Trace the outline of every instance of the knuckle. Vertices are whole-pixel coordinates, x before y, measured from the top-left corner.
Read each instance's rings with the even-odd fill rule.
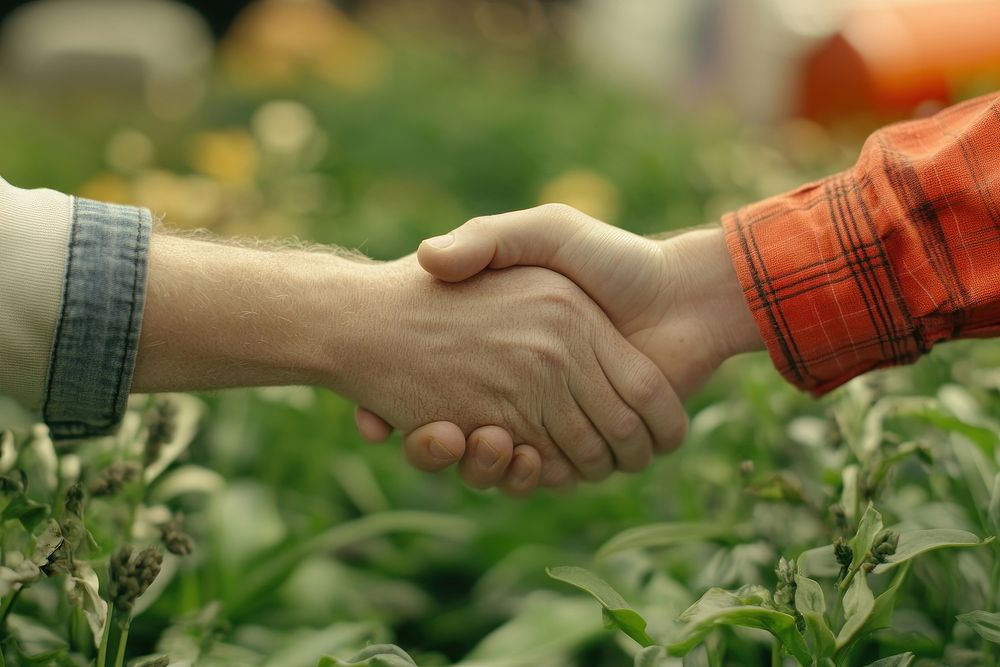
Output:
[[[581,214],[579,210],[567,204],[558,202],[553,202],[544,204],[540,208],[542,213],[548,217],[561,220],[570,220]]]
[[[661,397],[664,388],[662,375],[652,362],[647,361],[638,365],[633,376],[631,390],[634,404],[641,406],[649,406]]]
[[[552,315],[554,322],[563,323],[565,317],[575,315],[581,311],[582,300],[579,292],[575,289],[563,287],[550,286],[541,293],[539,297],[542,303],[552,309]]]
[[[567,361],[566,354],[564,349],[549,342],[545,341],[537,341],[526,345],[524,350],[528,358],[529,367],[534,368],[541,368],[548,369],[561,368],[565,366]]]
[[[644,425],[642,420],[637,413],[629,409],[624,409],[613,420],[608,428],[608,435],[611,440],[615,442],[621,442],[633,440],[641,431]]]
[[[602,480],[609,476],[614,470],[614,461],[604,443],[601,441],[578,449],[574,452],[573,461],[583,479],[593,482]]]
[[[561,461],[559,462],[554,462],[544,465],[541,477],[541,484],[546,487],[553,488],[565,487],[572,483],[575,479],[575,475],[569,465]]]
[[[489,218],[485,216],[477,216],[468,220],[463,226],[464,227],[473,231],[483,229],[489,226]]]
[[[606,467],[610,468],[611,458],[608,453],[606,445],[603,441],[593,442],[578,445],[575,454],[574,459],[581,468],[587,470],[597,470]]]

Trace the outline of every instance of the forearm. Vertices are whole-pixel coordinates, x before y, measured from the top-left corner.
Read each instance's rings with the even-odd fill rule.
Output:
[[[359,319],[364,293],[361,284],[362,264],[329,253],[292,250],[266,250],[225,245],[156,233],[150,247],[146,302],[132,391],[139,392],[176,391],[247,386],[313,384],[343,390],[350,371],[347,367],[360,326]]]

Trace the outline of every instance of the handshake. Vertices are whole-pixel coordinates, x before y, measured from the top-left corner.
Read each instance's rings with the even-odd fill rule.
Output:
[[[362,436],[375,443],[387,439],[394,425],[406,430],[403,449],[411,464],[430,473],[458,463],[465,482],[479,489],[497,486],[510,495],[526,495],[538,485],[565,488],[580,480],[599,481],[615,470],[634,472],[648,466],[654,454],[675,450],[684,437],[689,423],[682,402],[701,386],[728,356],[765,348],[729,258],[721,226],[693,230],[657,242],[599,222],[565,205],[546,205],[534,209],[473,219],[450,234],[423,241],[416,255],[393,262],[397,304],[379,326],[409,333],[404,361],[372,368],[380,376],[361,397],[355,420]],[[384,383],[409,386],[402,401]],[[387,359],[386,351],[371,357]]]
[[[426,240],[416,254],[383,264],[324,248],[228,244],[149,230],[149,211],[69,199],[51,191],[21,191],[0,180],[0,200],[8,202],[7,247],[24,254],[8,266],[6,308],[16,315],[0,333],[0,347],[12,354],[3,386],[27,404],[42,403],[43,415],[61,438],[107,432],[124,409],[124,388],[139,392],[292,384],[324,386],[356,402],[358,430],[371,441],[385,440],[394,428],[403,430],[405,453],[414,466],[431,472],[458,463],[464,480],[476,487],[498,486],[511,495],[602,479],[615,470],[636,471],[683,440],[688,421],[682,404],[729,356],[766,347],[777,370],[795,386],[819,395],[871,369],[911,362],[944,340],[1000,335],[1000,262],[997,207],[989,192],[996,183],[1000,96],[992,93],[929,118],[888,126],[869,138],[855,167],[725,215],[722,223],[653,241],[609,226],[564,205],[553,205],[472,220],[450,234]],[[53,225],[33,225],[40,211],[55,211]],[[59,261],[66,234],[72,239],[64,269]]]
[[[474,219],[451,233],[424,241],[415,255],[378,264],[325,249],[240,247],[156,233],[151,241],[146,301],[132,390],[141,392],[307,383],[331,389],[358,403],[357,426],[370,441],[384,441],[395,427],[404,432],[405,454],[416,468],[435,472],[458,462],[464,481],[478,488],[497,486],[510,495],[527,494],[539,485],[565,489],[580,479],[597,482],[616,470],[639,471],[656,455],[678,447],[689,423],[681,402],[702,385],[728,356],[765,347],[731,264],[721,226],[696,229],[657,242],[599,222],[565,205],[546,205],[534,209]]]

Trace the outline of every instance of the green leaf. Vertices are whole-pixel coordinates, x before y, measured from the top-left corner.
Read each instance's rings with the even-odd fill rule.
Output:
[[[654,642],[646,633],[647,623],[641,615],[630,607],[623,597],[612,587],[593,573],[583,568],[569,566],[548,568],[547,573],[551,578],[562,581],[578,588],[592,595],[603,607],[605,626],[609,629],[619,629],[642,646],[651,646]]]
[[[824,546],[808,550],[801,553],[797,560],[797,571],[803,575],[813,577],[834,577],[838,575],[841,569],[834,554],[834,548],[832,543]]]
[[[784,471],[779,471],[769,477],[749,485],[744,491],[749,495],[764,500],[794,504],[804,504],[805,500],[801,482],[789,473]]]
[[[826,608],[825,597],[822,589],[818,582],[805,576],[800,575],[796,575],[795,607],[801,613],[808,611],[817,613],[822,615],[826,613]]]
[[[576,595],[568,597],[542,590],[529,594],[514,617],[482,639],[455,667],[535,667],[539,665],[563,664],[565,656],[570,655],[582,645],[603,633],[591,600]]]
[[[30,499],[23,493],[18,493],[12,497],[7,505],[0,514],[0,522],[8,520],[19,520],[26,530],[31,531],[43,520],[49,515],[50,510],[49,506]]]
[[[275,646],[268,651],[267,659],[260,663],[260,667],[307,667],[313,664],[317,655],[353,653],[373,641],[379,634],[377,628],[369,623],[345,623],[341,622],[332,624],[325,628],[313,629],[304,628],[285,633],[281,645]]]
[[[711,540],[732,537],[733,531],[731,527],[719,524],[691,523],[658,523],[631,528],[621,532],[611,538],[600,547],[595,556],[596,560],[600,561],[613,554],[628,550],[655,547],[664,547],[686,542]]]
[[[67,649],[67,642],[61,635],[56,633],[49,625],[33,618],[16,614],[10,614],[6,620],[6,629],[10,634],[3,636],[3,640],[12,639],[24,656],[30,659],[36,656],[47,655]]]
[[[990,528],[993,532],[994,537],[1000,540],[1000,472],[995,476],[992,491],[991,498],[988,509],[987,518]]]
[[[833,654],[836,649],[836,638],[827,623],[825,618],[826,608],[825,597],[822,589],[817,581],[801,575],[796,575],[795,607],[803,617],[806,627],[806,639],[814,656],[824,658]]]
[[[958,498],[968,494],[977,508],[981,509],[989,506],[992,486],[997,471],[995,462],[966,438],[959,435],[952,435],[950,439],[950,450],[958,466],[960,474],[956,480],[956,491]]]
[[[858,572],[855,576],[844,597],[843,603],[845,622],[836,638],[836,646],[838,650],[842,649],[858,634],[870,617],[874,609],[874,597],[868,585],[867,578],[863,572]]]
[[[758,604],[765,601],[759,592],[751,592],[747,588],[734,592],[713,588],[706,592],[701,599],[680,615],[679,620],[687,622],[681,633],[681,639],[666,647],[670,655],[681,656],[685,655],[702,642],[717,626],[739,626],[766,630],[779,639],[783,647],[803,665],[812,663],[804,638],[797,630],[794,617],[785,613],[748,603],[747,593]]]
[[[988,456],[992,457],[1000,441],[1000,436],[992,430],[967,423],[944,411],[936,408],[928,408],[913,415],[915,417],[943,431],[961,434],[972,442]]]
[[[245,614],[264,597],[266,592],[276,589],[289,577],[298,563],[311,554],[329,552],[382,535],[397,532],[411,532],[430,535],[450,540],[467,540],[476,532],[475,523],[461,517],[427,512],[400,510],[368,515],[355,520],[347,521],[311,538],[280,545],[274,551],[260,553],[243,576],[238,588],[234,590],[226,604],[227,610],[234,615]]]
[[[880,659],[865,666],[866,667],[909,667],[915,659],[915,655],[911,652],[907,652],[905,653],[899,654]]]
[[[982,610],[978,610],[972,612],[961,614],[957,616],[958,620],[972,629],[984,639],[993,643],[1000,644],[1000,613],[992,613]]]
[[[842,491],[840,501],[842,507],[848,520],[852,522],[856,519],[858,511],[859,495],[859,491],[860,467],[855,464],[851,464],[844,467],[841,474],[842,484]]]
[[[870,501],[859,523],[858,529],[855,535],[850,541],[852,552],[852,560],[851,569],[857,569],[868,557],[868,553],[873,543],[875,537],[883,527],[882,517]]]
[[[653,645],[640,650],[636,655],[633,663],[633,667],[659,667],[664,664],[668,656],[665,647]]]
[[[990,537],[986,540],[981,540],[973,533],[958,529],[940,528],[908,531],[901,533],[895,553],[887,558],[886,562],[875,567],[874,572],[880,574],[923,553],[933,550],[945,548],[970,547],[980,546],[991,542],[994,538]]]
[[[330,657],[325,657],[320,660],[317,667],[418,667],[412,658],[402,649],[394,645],[370,645],[349,660],[342,660]]]
[[[762,586],[754,585],[746,585],[735,591],[729,591],[716,587],[710,589],[697,601],[689,607],[678,617],[678,621],[689,622],[719,610],[741,606],[753,606],[772,605],[769,591]]]
[[[891,616],[894,609],[896,597],[900,588],[908,573],[912,561],[908,561],[897,569],[890,583],[875,600],[873,611],[866,624],[864,630],[868,632],[890,627]]]

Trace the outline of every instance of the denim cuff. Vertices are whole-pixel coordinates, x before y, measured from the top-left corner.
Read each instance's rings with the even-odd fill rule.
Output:
[[[124,413],[135,366],[146,286],[147,263],[152,220],[148,210],[73,197],[72,224],[70,231],[64,290],[43,397],[42,415],[54,438],[80,438],[107,434],[115,430]]]

